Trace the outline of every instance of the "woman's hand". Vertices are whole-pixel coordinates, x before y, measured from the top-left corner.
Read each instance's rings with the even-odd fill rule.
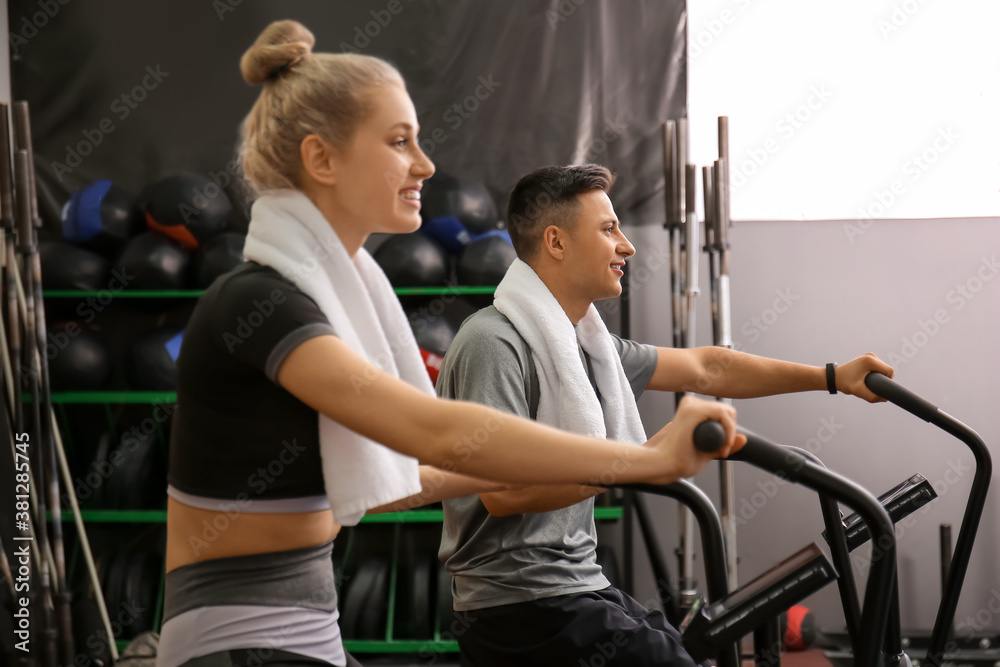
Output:
[[[742,447],[746,442],[745,436],[736,433],[736,412],[733,407],[716,401],[708,401],[688,396],[682,399],[674,419],[645,443],[646,447],[656,450],[668,459],[668,468],[670,472],[664,476],[657,475],[655,479],[650,479],[650,483],[669,483],[679,479],[692,477],[713,459],[725,458]],[[722,424],[727,434],[723,447],[714,453],[706,453],[694,448],[693,437],[694,429],[705,420],[713,420]]]

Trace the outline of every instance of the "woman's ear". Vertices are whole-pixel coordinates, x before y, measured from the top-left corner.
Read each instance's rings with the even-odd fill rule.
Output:
[[[542,239],[542,251],[557,260],[562,260],[565,256],[565,251],[566,231],[555,225],[549,225],[543,230]]]
[[[334,185],[337,179],[336,172],[335,149],[325,140],[314,133],[304,138],[300,145],[300,153],[304,174],[309,176],[313,180],[323,185]]]

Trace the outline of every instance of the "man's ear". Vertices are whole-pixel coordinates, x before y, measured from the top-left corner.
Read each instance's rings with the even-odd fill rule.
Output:
[[[304,138],[300,145],[300,152],[303,168],[303,172],[317,182],[324,185],[334,185],[337,180],[336,159],[335,161],[336,151],[327,141],[315,134],[311,134]]]
[[[557,260],[561,260],[565,258],[567,234],[565,230],[555,225],[549,225],[543,230],[542,239],[542,251]]]

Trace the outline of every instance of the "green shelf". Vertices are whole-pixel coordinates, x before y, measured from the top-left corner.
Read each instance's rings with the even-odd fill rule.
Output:
[[[72,290],[43,290],[43,298],[76,298],[81,299],[98,298],[197,298],[203,294],[204,290],[126,290],[117,291],[105,290],[94,291]],[[496,286],[433,286],[431,287],[407,287],[393,288],[396,294],[402,296],[427,295],[462,295],[493,294]]]
[[[84,522],[103,523],[165,523],[167,516],[166,510],[119,510],[109,509],[107,510],[81,510],[81,517]],[[64,523],[68,523],[73,521],[72,511],[64,508],[61,516]],[[47,511],[49,518],[51,518],[51,511]]]
[[[348,652],[357,653],[459,653],[458,641],[438,640],[394,640],[390,641],[370,640],[343,640],[344,647]]]
[[[153,404],[176,403],[177,397],[176,392],[158,391],[145,391],[113,390],[111,391],[90,391],[52,392],[51,397],[53,404],[102,404],[106,403]],[[24,393],[23,398],[25,402],[30,401],[30,395]]]
[[[496,286],[450,286],[446,287],[426,287],[394,288],[394,292],[400,296],[427,295],[465,295],[492,294],[496,291]]]
[[[362,523],[439,523],[443,521],[443,510],[421,510],[420,509],[403,512],[390,512],[366,515],[362,519]]]
[[[84,522],[107,523],[165,523],[167,514],[165,510],[110,510],[82,510],[81,515]],[[443,521],[443,510],[414,510],[406,512],[395,512],[367,515],[361,519],[361,523],[439,523]],[[623,515],[623,509],[619,507],[596,507],[595,512],[595,520],[621,519]],[[72,522],[72,513],[64,509],[62,513],[63,522]]]
[[[595,519],[600,520],[604,520],[619,519],[623,518],[624,512],[622,507],[609,506],[607,507],[595,507]]]

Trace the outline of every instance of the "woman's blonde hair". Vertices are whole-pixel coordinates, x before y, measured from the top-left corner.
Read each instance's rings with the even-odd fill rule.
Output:
[[[298,179],[301,166],[300,145],[305,136],[316,134],[341,149],[346,146],[358,125],[371,110],[368,94],[373,87],[390,83],[403,84],[402,77],[392,65],[375,57],[346,53],[341,54],[311,53],[316,39],[307,28],[292,19],[271,23],[243,55],[240,64],[242,75],[250,85],[263,84],[262,92],[244,122],[241,160],[244,173],[251,186],[258,191],[299,186]]]

